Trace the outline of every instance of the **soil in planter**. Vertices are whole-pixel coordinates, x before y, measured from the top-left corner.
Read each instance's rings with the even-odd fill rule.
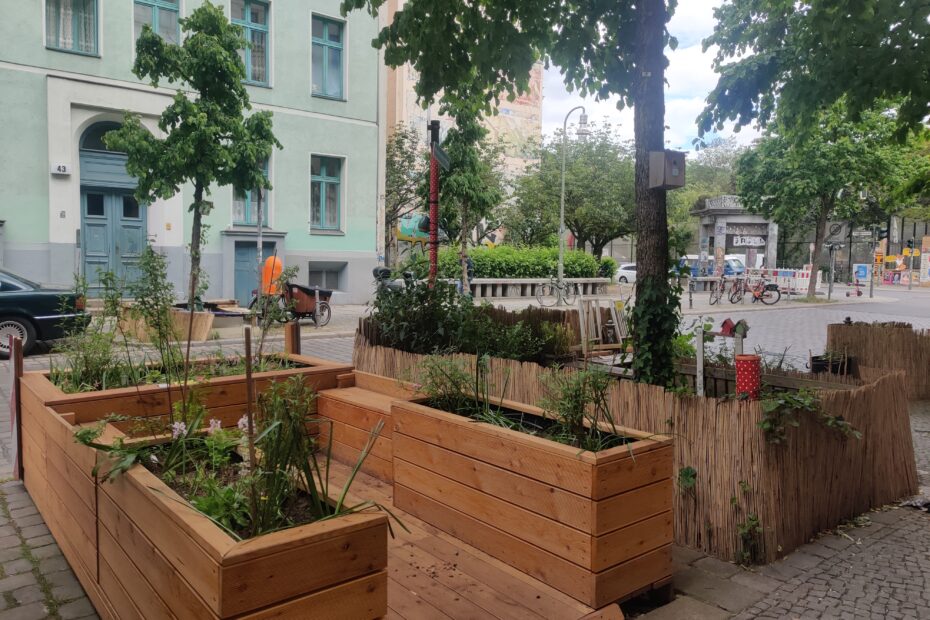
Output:
[[[156,385],[166,383],[167,375],[165,369],[149,365],[137,364],[131,365],[124,360],[112,360],[106,369],[84,377],[66,369],[52,369],[50,376],[52,383],[67,393],[80,393],[145,385]],[[242,357],[192,361],[190,372],[191,381],[196,382],[214,378],[245,374],[245,361]],[[253,368],[253,372],[265,372],[307,367],[307,364],[297,363],[285,358],[274,356],[261,357],[263,358]]]
[[[425,401],[425,405],[478,421],[513,430],[593,452],[604,450],[632,443],[636,439],[596,429],[586,428],[581,438],[577,436],[564,424],[559,420],[513,409],[491,405],[486,405],[480,402],[472,401],[453,412],[444,403]]]
[[[248,516],[249,500],[247,493],[246,465],[242,456],[234,448],[225,455],[229,460],[215,467],[209,458],[190,458],[184,471],[166,472],[159,462],[147,458],[143,465],[183,498],[224,528],[241,539],[250,538],[249,524],[242,522]],[[313,509],[310,495],[298,490],[279,509],[282,516],[282,524],[279,530],[311,523],[319,519]],[[326,506],[332,513],[332,506]]]

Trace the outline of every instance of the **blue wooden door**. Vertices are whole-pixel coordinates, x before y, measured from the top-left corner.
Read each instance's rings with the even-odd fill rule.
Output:
[[[246,242],[236,241],[235,246],[235,257],[234,284],[235,296],[240,306],[246,307],[252,298],[252,291],[258,289],[257,242]],[[274,254],[275,244],[272,242],[263,244],[263,259],[266,259]]]
[[[125,283],[132,283],[138,276],[138,261],[146,242],[146,219],[145,206],[139,204],[130,193],[85,188],[82,192],[82,226],[83,272],[88,282],[90,295],[97,295],[100,290],[100,273],[112,272]]]

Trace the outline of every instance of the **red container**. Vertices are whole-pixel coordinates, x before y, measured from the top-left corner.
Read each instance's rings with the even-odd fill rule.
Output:
[[[759,398],[761,387],[761,360],[760,356],[752,354],[735,356],[736,378],[736,390],[737,394],[747,394],[751,400],[756,400]]]

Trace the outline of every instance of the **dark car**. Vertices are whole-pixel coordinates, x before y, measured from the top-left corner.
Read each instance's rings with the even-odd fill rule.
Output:
[[[24,354],[28,353],[38,341],[53,340],[63,337],[67,328],[74,325],[81,325],[85,323],[84,298],[71,291],[63,289],[44,288],[40,285],[6,270],[0,269],[0,357],[9,357],[9,335],[22,338]]]

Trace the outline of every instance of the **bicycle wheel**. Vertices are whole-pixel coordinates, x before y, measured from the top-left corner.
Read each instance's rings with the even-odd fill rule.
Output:
[[[331,308],[327,301],[321,301],[316,315],[317,326],[320,327],[326,326],[329,322],[331,318]]]
[[[780,299],[781,295],[780,290],[776,289],[774,290],[764,290],[760,296],[760,299],[763,304],[769,305],[773,305],[777,303]]]
[[[571,283],[565,285],[563,289],[563,299],[565,304],[570,306],[575,304],[578,294],[578,285]]]
[[[556,288],[551,284],[541,284],[536,287],[536,298],[540,306],[547,307],[555,306],[558,298]]]
[[[714,305],[718,303],[722,298],[723,288],[722,284],[718,282],[719,283],[713,283],[710,293],[710,297],[709,301],[710,305]]]
[[[736,304],[741,302],[744,294],[744,288],[741,286],[739,286],[731,292],[729,296],[729,300],[732,304]]]

